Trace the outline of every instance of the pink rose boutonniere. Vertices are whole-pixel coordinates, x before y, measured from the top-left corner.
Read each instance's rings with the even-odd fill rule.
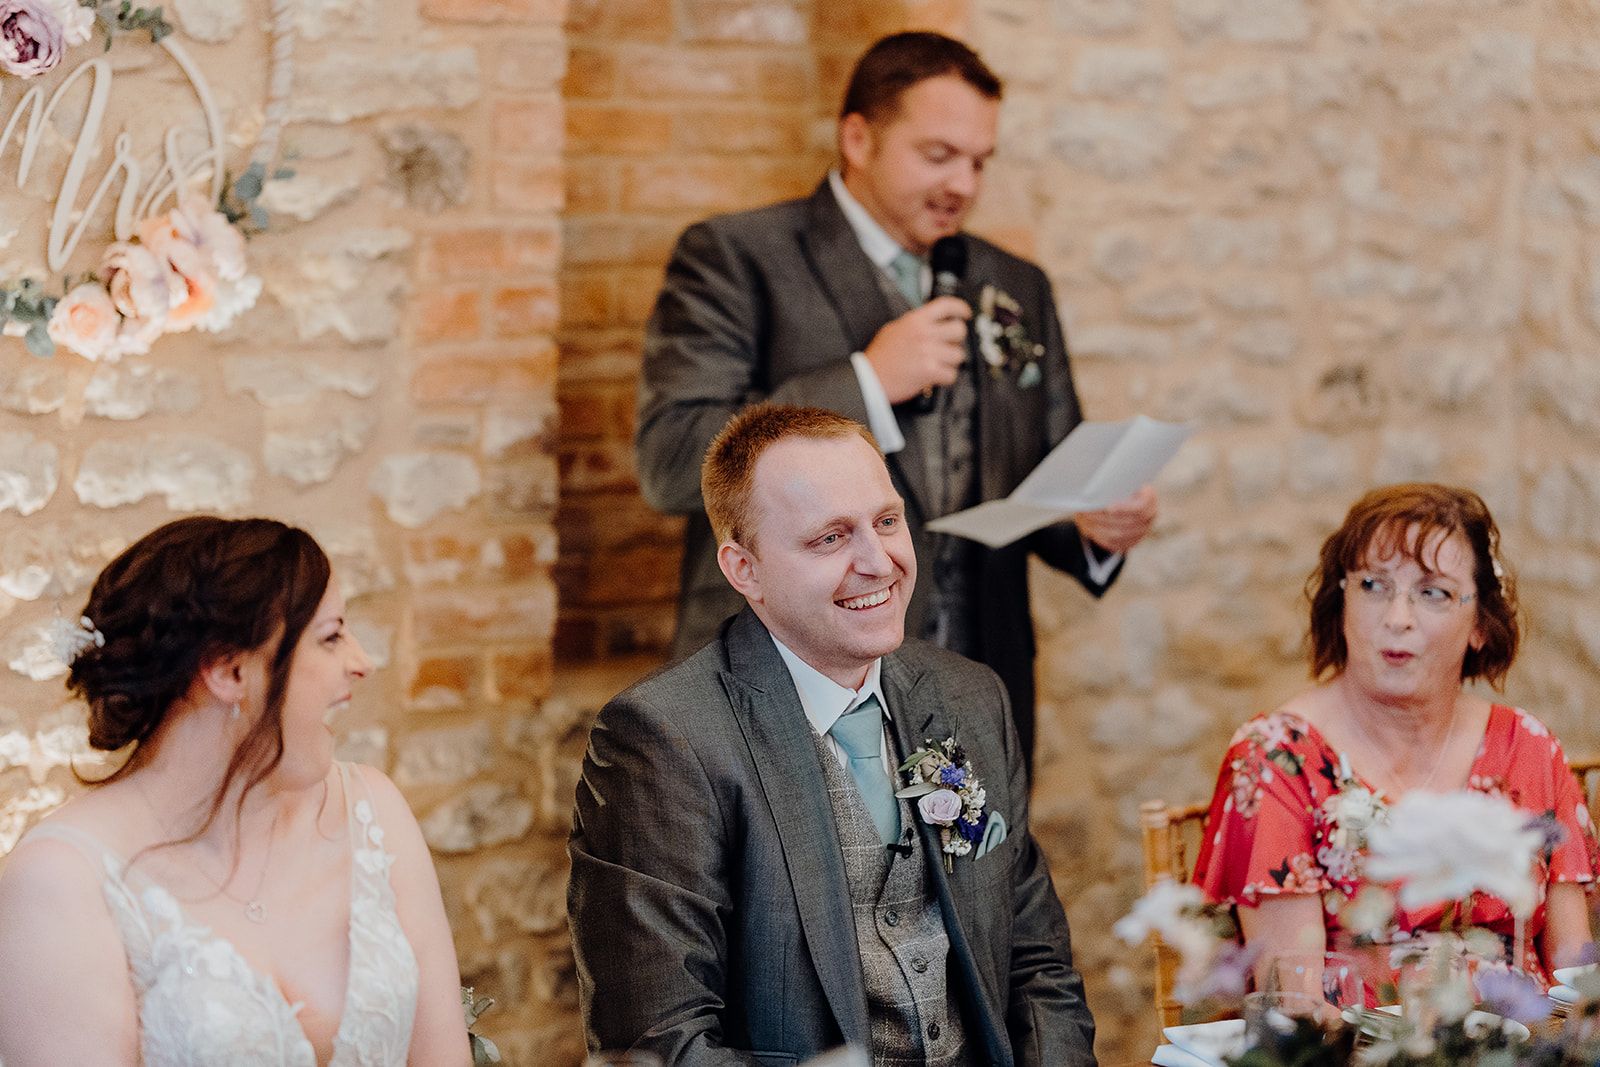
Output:
[[[963,749],[952,736],[939,743],[929,739],[900,766],[899,772],[907,777],[907,785],[896,793],[897,797],[916,800],[919,814],[925,823],[939,827],[946,873],[953,871],[953,857],[967,855],[983,838],[990,817],[986,809],[986,794],[981,782],[975,775]]]

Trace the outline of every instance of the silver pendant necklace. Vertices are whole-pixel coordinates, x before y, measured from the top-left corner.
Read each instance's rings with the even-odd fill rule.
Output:
[[[1406,789],[1406,792],[1426,790],[1433,782],[1443,764],[1454,738],[1456,724],[1458,720],[1461,701],[1459,695],[1453,703],[1452,712],[1443,740],[1439,747],[1439,751],[1427,776],[1419,783]],[[1375,757],[1383,753],[1373,742],[1358,716],[1351,716],[1351,720],[1355,726],[1363,743]],[[1393,761],[1384,755],[1385,767],[1389,777],[1393,779]]]
[[[267,910],[260,898],[270,864],[271,854],[282,810],[280,806],[275,813],[269,832],[267,847],[259,877],[253,893],[245,900],[226,889],[226,883],[213,877],[201,867],[197,860],[193,864],[194,869],[224,897],[241,906],[246,919],[255,924],[265,925],[269,918]],[[156,808],[140,781],[136,777],[132,782],[152,815],[165,834],[172,836],[173,832]]]

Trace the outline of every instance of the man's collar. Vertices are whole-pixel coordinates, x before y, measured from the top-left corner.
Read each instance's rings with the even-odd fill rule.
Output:
[[[834,168],[828,172],[828,184],[841,210],[867,256],[878,268],[887,269],[896,256],[905,251],[871,215],[868,211],[848,190],[838,169]]]
[[[851,690],[836,683],[804,661],[775,636],[770,636],[792,678],[806,716],[818,734],[825,737],[838,718],[861,703],[870,696],[876,696],[885,716],[888,708],[880,684],[882,665],[881,658],[873,661],[860,690]]]

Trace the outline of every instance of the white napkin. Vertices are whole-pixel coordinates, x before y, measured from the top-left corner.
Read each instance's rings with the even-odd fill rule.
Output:
[[[1191,1057],[1189,1067],[1196,1061],[1208,1067],[1218,1067],[1226,1057],[1238,1055],[1245,1050],[1245,1020],[1235,1018],[1203,1023],[1164,1028],[1163,1034],[1174,1046]]]
[[[1163,1044],[1158,1046],[1151,1058],[1151,1063],[1163,1067],[1217,1067],[1216,1061],[1201,1058],[1185,1051],[1173,1044]]]

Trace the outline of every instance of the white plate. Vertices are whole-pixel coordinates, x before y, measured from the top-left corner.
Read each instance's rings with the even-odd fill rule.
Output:
[[[1468,1033],[1477,1036],[1498,1025],[1508,1037],[1520,1040],[1527,1040],[1531,1035],[1527,1027],[1520,1022],[1490,1013],[1476,1010],[1469,1013],[1464,1019]],[[1362,1031],[1370,1036],[1384,1036],[1383,1027],[1374,1025],[1375,1020],[1362,1020],[1361,1009],[1352,1007],[1344,1009],[1341,1015],[1346,1022],[1360,1026]],[[1386,1005],[1370,1010],[1384,1013],[1398,1017],[1401,1012],[1401,1005]]]
[[[1582,999],[1579,991],[1568,985],[1562,984],[1551,987],[1547,992],[1548,997],[1559,1004],[1572,1005],[1576,1004]]]
[[[1577,978],[1583,975],[1593,973],[1600,969],[1600,965],[1590,965],[1559,968],[1552,973],[1557,983],[1570,987]]]
[[[1225,1058],[1242,1054],[1245,1050],[1245,1024],[1243,1019],[1227,1019],[1212,1022],[1169,1027],[1163,1029],[1163,1036],[1174,1045],[1186,1052],[1212,1063],[1221,1064]]]

